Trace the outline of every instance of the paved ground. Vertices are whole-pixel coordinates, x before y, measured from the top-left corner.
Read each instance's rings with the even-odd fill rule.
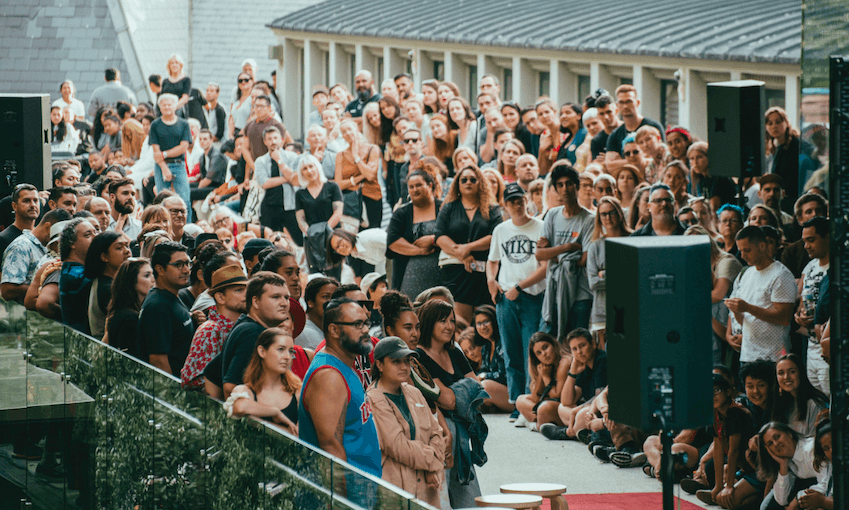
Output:
[[[623,469],[596,460],[588,451],[585,445],[577,441],[550,441],[541,435],[526,428],[514,428],[505,415],[486,415],[489,433],[485,448],[489,461],[481,468],[476,468],[483,495],[499,493],[499,485],[508,483],[531,482],[544,482],[565,484],[568,488],[567,494],[632,493],[663,492],[660,483],[647,477],[639,468]],[[702,507],[707,507],[694,497],[684,493],[676,484],[675,495]]]

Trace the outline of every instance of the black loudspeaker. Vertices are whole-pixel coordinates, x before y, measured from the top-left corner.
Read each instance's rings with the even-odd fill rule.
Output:
[[[50,111],[49,94],[0,94],[0,197],[10,195],[18,183],[31,183],[41,190],[48,189],[52,185],[51,164],[50,125],[49,113]]]
[[[644,430],[696,428],[712,422],[712,345],[710,243],[706,236],[645,237],[613,238],[605,241],[606,272],[607,340],[610,419]],[[663,415],[664,423],[652,417],[655,412]]]
[[[712,175],[731,177],[749,177],[761,175],[765,168],[765,90],[763,82],[751,80],[709,83],[707,87],[708,133],[709,148],[708,153],[710,171]]]

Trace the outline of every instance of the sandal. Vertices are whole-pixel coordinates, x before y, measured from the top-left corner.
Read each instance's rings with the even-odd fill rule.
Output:
[[[656,478],[656,474],[655,469],[650,463],[646,463],[643,467],[643,471],[648,477],[652,478]]]

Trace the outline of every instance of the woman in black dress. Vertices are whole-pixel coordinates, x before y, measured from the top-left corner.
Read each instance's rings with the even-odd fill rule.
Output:
[[[321,164],[313,155],[305,154],[300,159],[298,170],[298,175],[301,187],[296,193],[296,217],[299,228],[304,236],[308,262],[312,260],[310,252],[310,243],[308,237],[308,230],[313,225],[324,222],[330,230],[335,229],[342,217],[343,211],[343,204],[341,190],[335,182],[327,180],[321,169]],[[323,268],[310,263],[310,273],[320,272]]]
[[[168,59],[167,66],[168,77],[162,81],[160,93],[159,95],[167,93],[175,95],[178,99],[176,107],[177,114],[181,117],[186,118],[184,107],[188,103],[191,90],[191,82],[190,78],[184,75],[184,62],[181,56],[174,54]]]
[[[433,176],[422,170],[414,170],[407,178],[407,188],[411,201],[403,205],[394,212],[387,231],[387,257],[393,259],[393,273],[392,288],[401,290],[403,294],[414,297],[432,286],[435,281],[439,281],[438,252],[435,242],[437,218],[442,202],[434,198],[437,186]]]
[[[106,322],[107,335],[104,342],[135,357],[139,354],[139,347],[136,333],[139,313],[141,305],[149,292],[155,285],[153,270],[148,260],[144,259],[132,259],[123,263],[116,274],[111,287],[112,297],[109,304]]]
[[[477,166],[468,166],[459,171],[452,183],[449,194],[437,217],[436,243],[442,251],[439,257],[439,263],[442,282],[452,293],[456,302],[455,308],[459,319],[465,326],[471,324],[473,308],[483,304],[492,304],[486,288],[485,266],[489,251],[492,231],[502,221],[500,209],[492,194],[488,183]]]

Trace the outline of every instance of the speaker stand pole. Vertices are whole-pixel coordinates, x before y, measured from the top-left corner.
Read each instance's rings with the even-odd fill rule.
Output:
[[[656,411],[652,417],[660,423],[660,435],[662,450],[660,471],[662,484],[662,494],[663,510],[674,510],[673,487],[674,487],[673,478],[674,462],[671,449],[673,442],[673,431],[668,429],[662,412]]]

